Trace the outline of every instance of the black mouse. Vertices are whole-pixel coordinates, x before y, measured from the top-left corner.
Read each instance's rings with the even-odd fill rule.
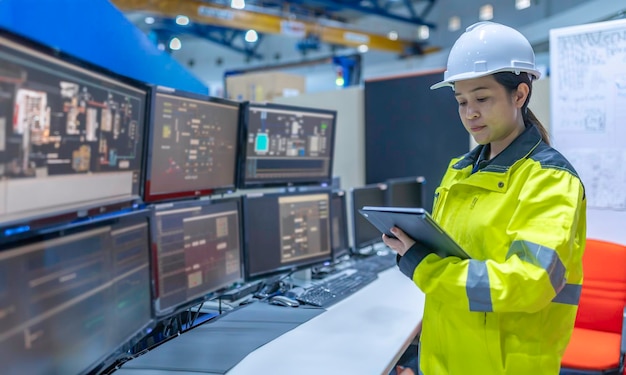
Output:
[[[275,305],[291,307],[297,307],[301,304],[296,300],[291,298],[283,295],[278,295],[270,298],[269,303]]]

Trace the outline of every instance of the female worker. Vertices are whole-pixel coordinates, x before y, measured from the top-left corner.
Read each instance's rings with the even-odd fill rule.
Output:
[[[384,242],[399,254],[398,266],[426,295],[418,364],[420,374],[558,374],[561,358],[572,333],[582,282],[582,261],[586,232],[586,200],[583,186],[575,170],[562,155],[550,146],[546,130],[527,107],[531,95],[532,83],[541,74],[535,69],[533,48],[519,32],[506,26],[490,22],[480,22],[469,27],[451,49],[443,82],[432,85],[431,90],[449,85],[453,89],[462,123],[478,144],[471,152],[452,160],[435,194],[433,217],[468,253],[472,259],[436,256],[395,227],[392,231],[398,239],[383,236]]]

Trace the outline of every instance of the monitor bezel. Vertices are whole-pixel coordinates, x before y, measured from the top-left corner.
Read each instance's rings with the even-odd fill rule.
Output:
[[[166,202],[150,205],[150,219],[152,224],[150,228],[151,250],[151,262],[152,268],[151,273],[152,281],[153,303],[154,318],[161,319],[177,314],[212,298],[214,294],[234,284],[243,282],[245,278],[244,269],[244,256],[243,233],[243,214],[241,198],[237,196],[217,199],[196,199],[180,201]],[[180,209],[188,207],[207,206],[223,203],[229,203],[233,202],[237,205],[238,219],[238,224],[239,256],[240,260],[239,267],[239,277],[233,281],[219,285],[209,289],[205,293],[189,299],[182,303],[163,309],[157,309],[156,303],[159,297],[158,290],[159,286],[158,263],[157,232],[155,217],[157,211],[160,212]]]
[[[142,138],[138,144],[141,148],[139,168],[137,172],[137,193],[126,198],[106,199],[93,203],[73,203],[68,209],[67,205],[47,208],[42,212],[30,214],[19,214],[13,219],[4,221],[0,216],[0,243],[5,243],[22,240],[36,234],[38,230],[59,225],[69,224],[76,221],[106,213],[114,213],[119,210],[134,209],[141,203],[143,195],[145,160],[146,136],[148,129],[148,118],[152,87],[147,83],[131,77],[123,75],[104,67],[56,48],[47,45],[30,37],[14,32],[0,26],[0,38],[17,44],[36,53],[76,67],[80,70],[86,70],[94,74],[131,87],[143,92],[144,106],[139,110],[143,117],[143,127],[139,133]]]
[[[331,250],[332,260],[336,261],[351,253],[350,239],[349,222],[348,217],[349,213],[347,209],[347,192],[344,190],[333,190],[331,196],[331,216],[332,214],[332,199],[336,197],[340,197],[341,204],[342,208],[342,212],[344,223],[343,228],[340,228],[342,234],[346,239],[346,247],[336,252],[332,247],[332,241],[331,244]],[[331,239],[333,239],[332,232],[331,233]]]
[[[420,189],[419,200],[421,203],[420,208],[425,208],[423,207],[425,200],[425,185],[426,181],[423,176],[411,176],[407,177],[390,178],[386,180],[385,183],[387,187],[385,194],[385,198],[386,206],[392,206],[393,190],[394,186],[415,183],[419,185]]]
[[[237,101],[226,99],[160,86],[153,86],[149,100],[147,123],[149,127],[145,137],[145,149],[143,185],[142,197],[144,202],[149,203],[157,203],[166,201],[179,200],[234,192],[237,187],[240,148],[240,144],[242,121],[242,103]],[[155,108],[156,99],[159,94],[169,95],[179,97],[183,99],[189,99],[233,107],[238,111],[236,128],[236,133],[234,141],[235,153],[233,161],[233,168],[232,183],[227,185],[165,193],[150,193],[151,163],[154,143],[152,138],[155,132],[154,125],[156,115]]]
[[[350,189],[351,201],[352,227],[352,236],[353,240],[352,253],[355,254],[360,254],[358,250],[372,246],[382,242],[382,234],[378,237],[361,243],[357,243],[357,235],[356,231],[357,221],[356,219],[361,215],[358,211],[361,207],[357,207],[355,203],[354,198],[355,192],[372,189],[377,189],[382,191],[383,202],[386,200],[386,192],[387,186],[383,183],[378,183],[374,184],[369,184],[362,186],[354,187]]]
[[[315,191],[299,192],[284,191],[282,192],[258,193],[250,193],[242,196],[242,223],[244,238],[243,248],[244,252],[244,273],[246,282],[253,281],[276,275],[283,273],[290,273],[310,267],[332,261],[332,233],[330,211],[332,192],[330,189],[320,189]],[[277,206],[279,197],[290,196],[319,195],[320,194],[326,194],[328,198],[329,219],[328,221],[329,245],[330,247],[327,255],[308,259],[261,272],[251,273],[250,268],[249,254],[250,248],[249,244],[250,242],[247,220],[249,213],[248,200],[252,199],[267,198],[275,199]],[[280,224],[276,223],[277,227]]]
[[[333,174],[333,169],[335,153],[336,130],[338,111],[330,109],[316,108],[274,103],[247,101],[242,103],[241,130],[240,134],[238,178],[238,183],[237,185],[239,189],[253,189],[258,188],[281,187],[313,186],[328,187],[332,186]],[[313,113],[331,115],[333,119],[330,141],[329,165],[327,175],[322,177],[304,177],[296,179],[287,178],[255,181],[250,181],[246,179],[247,144],[247,140],[249,129],[249,113],[251,108],[283,110],[288,111]]]

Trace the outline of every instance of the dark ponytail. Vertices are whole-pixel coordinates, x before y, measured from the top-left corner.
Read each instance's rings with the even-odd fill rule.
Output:
[[[523,119],[526,126],[534,125],[539,131],[544,142],[549,145],[550,143],[548,131],[528,107],[528,105],[532,92],[532,80],[529,74],[524,73],[516,74],[512,72],[500,72],[492,74],[496,81],[507,89],[511,93],[516,90],[519,84],[523,83],[527,84],[529,88],[529,92],[525,102],[522,108]]]

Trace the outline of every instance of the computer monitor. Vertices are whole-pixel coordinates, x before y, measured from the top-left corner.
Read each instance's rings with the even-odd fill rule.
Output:
[[[311,184],[311,185],[331,185],[334,144],[336,111],[266,103],[254,103],[248,102],[244,105],[243,116],[244,129],[243,133],[242,157],[240,161],[240,188],[255,188],[269,186],[285,186]]]
[[[336,190],[332,192],[331,201],[331,234],[332,244],[331,249],[332,259],[336,261],[340,258],[350,253],[349,233],[348,229],[346,195],[345,191],[341,190]]]
[[[141,83],[122,77],[0,29],[0,203],[0,228],[61,216],[71,215],[75,218],[94,208],[99,213],[110,205],[118,205],[140,199],[140,184],[145,126],[144,121],[149,88]]]
[[[412,176],[414,177],[409,177],[389,179],[386,182],[387,187],[386,194],[386,206],[397,207],[423,207],[425,200],[425,178],[421,176]]]
[[[331,260],[331,232],[330,191],[318,191],[309,193],[287,193],[249,194],[243,197],[244,246],[246,279],[251,280],[283,272],[294,271],[309,266]]]
[[[160,87],[155,88],[152,98],[150,113],[150,126],[147,161],[147,173],[143,201],[152,202],[212,194],[235,190],[236,185],[237,147],[239,139],[240,103],[232,101]]]
[[[133,345],[153,327],[151,291],[148,212],[143,210],[114,215],[50,229],[37,233],[26,239],[0,247],[0,359],[3,374],[80,374],[94,372],[127,356],[123,348]]]
[[[172,314],[200,303],[214,292],[233,283],[243,281],[243,273],[240,226],[240,198],[235,198],[216,200],[195,200],[153,205],[152,210],[153,247],[155,296],[155,312],[158,317]]]
[[[373,245],[382,241],[382,234],[357,211],[364,206],[385,206],[386,184],[371,184],[359,187],[355,187],[351,189],[353,228],[353,235],[354,245],[353,252],[358,254],[369,251]]]

